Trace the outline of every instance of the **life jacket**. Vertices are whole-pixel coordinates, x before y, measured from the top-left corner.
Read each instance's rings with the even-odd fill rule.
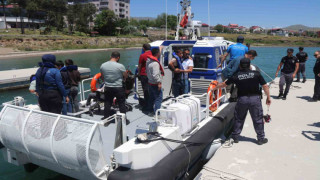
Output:
[[[172,54],[175,59],[176,57],[178,67],[179,69],[184,70],[184,69],[181,62],[181,58],[174,52]]]
[[[184,69],[181,62],[181,58],[174,52],[172,53],[173,57],[177,60],[177,66],[176,64],[175,69],[170,69],[173,71],[177,68],[183,70],[184,70]],[[173,74],[173,79],[177,80],[181,80],[182,78],[182,74],[184,73],[173,73],[174,75]]]
[[[150,55],[147,57],[151,60],[156,61],[159,65],[160,67],[161,75],[164,76],[164,70],[161,64],[157,58],[151,55]]]
[[[39,64],[40,68],[38,71],[40,71],[39,75],[37,72],[36,76],[36,80],[38,84],[39,82],[39,90],[42,91],[44,90],[44,86],[51,87],[49,86],[53,86],[53,85],[45,81],[44,81],[46,73],[47,73],[49,69],[53,68],[57,68],[53,64],[49,62],[45,62],[45,63],[40,62]]]

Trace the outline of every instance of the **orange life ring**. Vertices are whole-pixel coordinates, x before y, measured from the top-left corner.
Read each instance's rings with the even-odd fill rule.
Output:
[[[99,73],[95,75],[92,80],[90,86],[92,92],[95,92],[97,89],[96,85],[97,85],[99,78],[101,78],[101,73]]]
[[[214,93],[211,92],[211,89],[215,88],[218,84],[218,81],[212,81],[210,84],[208,89],[207,92],[209,95],[209,105],[212,104],[209,108],[212,112],[216,111],[218,107],[218,103],[219,105],[221,101],[220,100],[217,102],[213,104],[212,103],[217,100],[217,99],[221,97],[222,93],[222,91],[223,90],[219,89],[219,93],[218,95],[218,90],[214,91]]]

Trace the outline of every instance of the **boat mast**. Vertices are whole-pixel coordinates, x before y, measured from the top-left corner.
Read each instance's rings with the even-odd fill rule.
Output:
[[[181,12],[178,16],[179,21],[178,21],[175,40],[179,40],[179,30],[182,29],[190,35],[190,33],[192,34],[191,39],[192,40],[196,40],[197,38],[195,32],[194,24],[192,20],[193,19],[193,15],[191,9],[191,0],[184,0],[179,2],[182,8],[181,7]],[[187,27],[187,24],[185,27],[181,27],[180,24],[183,21],[184,17],[187,13],[188,19],[188,21],[191,26],[192,27]]]

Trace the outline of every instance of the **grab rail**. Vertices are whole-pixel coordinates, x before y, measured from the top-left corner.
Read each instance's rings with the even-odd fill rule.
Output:
[[[81,81],[81,91],[79,92],[81,101],[82,101],[86,100],[85,95],[86,92],[90,92],[91,90],[92,89],[85,90],[84,86],[84,82],[90,81],[94,78],[88,78]]]

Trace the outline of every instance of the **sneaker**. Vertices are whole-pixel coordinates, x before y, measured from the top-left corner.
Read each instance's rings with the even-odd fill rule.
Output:
[[[307,101],[309,102],[317,102],[319,100],[315,98],[312,98]]]
[[[234,143],[239,143],[239,142],[238,138],[232,137]]]
[[[283,93],[280,92],[277,98],[280,99],[282,96],[283,98]]]
[[[286,96],[288,95],[283,95],[282,100],[286,100]]]
[[[300,80],[296,80],[293,82],[300,82]]]
[[[302,83],[305,83],[306,81],[307,80],[303,80]]]
[[[260,145],[266,144],[268,141],[268,140],[269,139],[266,138],[258,140],[257,144]]]

